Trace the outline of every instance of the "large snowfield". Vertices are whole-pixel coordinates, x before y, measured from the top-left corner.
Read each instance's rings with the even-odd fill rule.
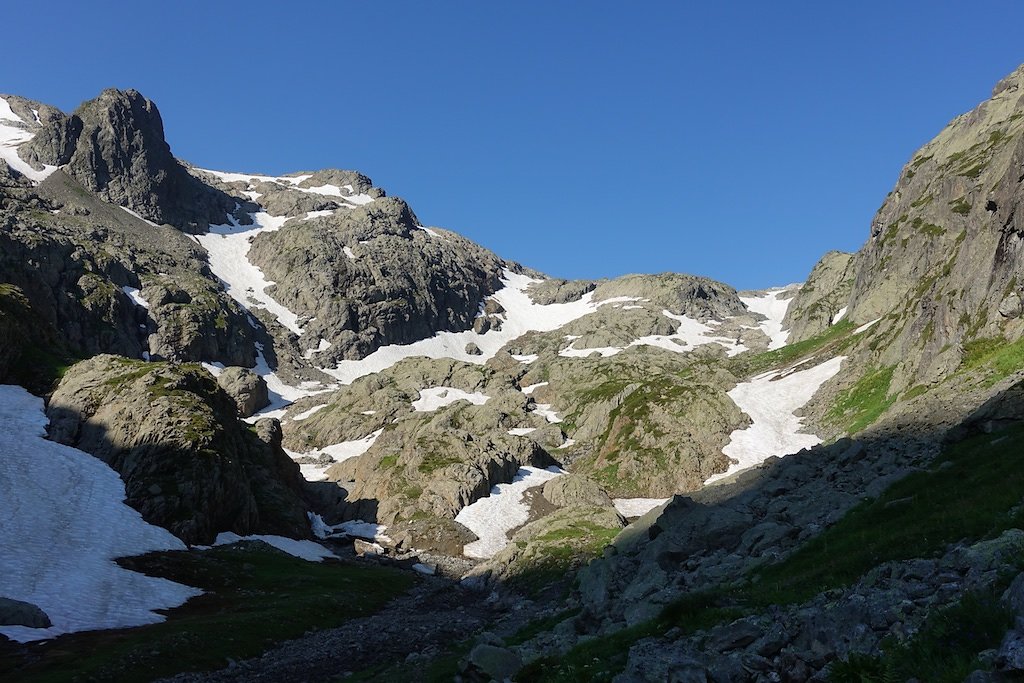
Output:
[[[114,558],[165,550],[185,550],[185,545],[166,530],[146,523],[139,513],[126,505],[124,486],[117,473],[92,455],[44,439],[47,422],[41,401],[20,387],[0,385],[0,495],[4,517],[0,530],[0,596],[33,603],[47,613],[54,626],[43,630],[17,626],[0,626],[0,634],[24,642],[76,631],[133,626],[164,621],[154,610],[176,607],[201,592],[197,589],[127,570],[114,563]]]

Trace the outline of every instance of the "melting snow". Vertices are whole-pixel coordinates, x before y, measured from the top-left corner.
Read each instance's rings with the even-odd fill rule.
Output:
[[[28,141],[34,137],[34,133],[17,125],[25,122],[14,113],[8,101],[0,96],[0,157],[15,171],[36,182],[44,180],[58,168],[54,166],[44,166],[43,171],[37,171],[21,158],[17,150],[18,146]]]
[[[788,287],[768,290],[762,295],[754,297],[740,297],[741,301],[752,311],[766,316],[767,320],[761,321],[758,326],[770,338],[769,350],[779,349],[786,345],[789,335],[789,331],[783,331],[783,320],[789,307],[793,300],[792,296],[786,299],[779,299],[780,295],[792,293],[792,288]]]
[[[207,234],[197,236],[197,241],[208,251],[210,268],[224,284],[226,292],[247,309],[255,305],[265,307],[283,326],[299,335],[303,334],[298,322],[298,316],[274,300],[264,289],[275,283],[266,279],[261,270],[249,261],[247,255],[251,246],[251,241],[257,234],[279,230],[289,217],[276,217],[263,212],[251,214],[254,225],[242,226],[229,216],[230,223],[225,225],[211,225]]]
[[[470,330],[462,332],[442,332],[430,338],[406,345],[383,346],[363,360],[343,360],[336,368],[324,370],[347,385],[360,377],[384,370],[407,358],[421,356],[432,358],[450,358],[480,365],[492,358],[502,346],[530,331],[544,332],[553,330],[597,310],[601,305],[634,300],[630,297],[620,297],[597,302],[592,301],[593,292],[588,293],[578,301],[561,304],[540,305],[533,302],[526,291],[530,284],[539,281],[524,275],[505,270],[503,280],[505,287],[492,296],[506,310],[501,330],[491,330],[482,335]],[[482,355],[466,354],[465,347],[470,341],[478,345]],[[530,363],[536,356],[517,356],[517,360]]]
[[[358,258],[350,246],[344,246],[343,250],[346,256],[351,260],[356,260]]]
[[[543,484],[565,472],[553,466],[546,469],[527,467],[520,468],[511,483],[495,485],[489,495],[479,499],[459,512],[455,520],[468,528],[478,536],[478,540],[464,546],[464,554],[468,557],[479,559],[488,559],[496,554],[508,544],[508,532],[528,521],[529,509],[522,499],[526,490]]]
[[[150,310],[150,304],[142,297],[139,289],[128,286],[123,286],[122,290],[135,304],[147,310]]]
[[[877,318],[861,326],[854,330],[854,334],[858,334],[862,333],[866,331],[877,323],[881,320],[881,318]]]
[[[537,428],[512,428],[507,431],[508,435],[520,436],[524,436],[533,433]]]
[[[531,385],[526,386],[521,389],[522,393],[526,395],[530,395],[537,389],[544,386],[548,386],[550,382],[541,382]]]
[[[848,308],[844,306],[836,312],[833,318],[833,324],[837,323],[844,318]]]
[[[0,595],[36,604],[48,614],[54,625],[44,630],[17,626],[0,626],[0,633],[21,642],[46,638],[74,631],[136,626],[165,620],[152,610],[172,608],[201,593],[198,589],[123,569],[112,558],[166,550],[184,550],[186,545],[164,529],[147,524],[138,512],[124,504],[124,485],[117,473],[97,458],[83,452],[45,439],[46,418],[42,401],[19,387],[0,385],[0,498],[3,502],[4,518],[0,528]]]
[[[441,234],[430,228],[422,226],[417,226],[417,228],[426,232],[432,237],[437,238],[441,238],[442,236]]]
[[[535,404],[533,411],[542,416],[550,423],[560,423],[563,421],[552,408],[552,404]]]
[[[301,421],[306,419],[310,417],[314,414],[318,412],[327,407],[328,404],[321,404],[315,406],[296,415],[291,418],[294,421]]]
[[[315,458],[321,455],[325,454],[331,458],[333,462],[325,465],[315,464],[300,464],[300,472],[307,481],[322,481],[326,479],[326,470],[333,464],[363,455],[383,432],[382,428],[360,439],[333,444],[310,452],[300,453],[285,449],[286,453],[294,459],[310,456]]]
[[[678,315],[663,309],[662,314],[680,324],[672,335],[646,335],[635,340],[627,346],[653,346],[677,353],[687,352],[698,346],[709,344],[719,344],[725,347],[730,357],[747,350],[746,347],[732,339],[714,334],[713,325],[719,325],[719,321],[700,322],[685,315]],[[573,343],[559,352],[559,356],[580,358],[587,357],[596,352],[603,357],[614,356],[625,349],[618,347],[601,347],[577,349],[574,345],[579,335],[565,335],[566,339]]]
[[[413,410],[419,412],[431,412],[460,400],[466,400],[476,405],[483,405],[491,398],[479,392],[469,393],[455,388],[445,387],[436,387],[420,390],[420,398],[412,403]]]
[[[704,484],[708,484],[760,463],[772,456],[783,456],[818,444],[822,441],[815,435],[799,433],[804,419],[793,413],[806,404],[823,384],[837,374],[845,357],[840,356],[805,370],[794,371],[787,374],[783,371],[771,371],[739,384],[727,394],[751,419],[751,425],[744,429],[732,431],[731,442],[721,451],[734,461],[726,472],[712,476]]]
[[[623,499],[613,499],[614,508],[624,517],[629,518],[637,518],[641,517],[650,511],[666,503],[671,499],[665,498],[660,499],[652,498],[627,498]]]
[[[150,220],[145,218],[135,211],[123,206],[119,206],[122,210],[131,215],[137,219],[146,223],[151,226],[155,227],[159,227],[156,223]]]
[[[222,532],[216,538],[214,544],[216,546],[233,544],[242,541],[252,541],[257,540],[262,541],[292,556],[312,562],[319,562],[327,558],[340,559],[335,554],[318,543],[308,540],[299,540],[273,535],[250,535],[242,537],[232,532]]]

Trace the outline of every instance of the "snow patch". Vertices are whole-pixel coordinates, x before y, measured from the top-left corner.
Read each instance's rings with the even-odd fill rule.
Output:
[[[753,312],[764,315],[767,319],[758,323],[759,328],[770,338],[769,350],[779,349],[786,345],[789,335],[789,330],[783,331],[783,321],[787,311],[794,298],[792,295],[785,299],[779,299],[782,294],[790,295],[794,293],[791,287],[766,290],[762,295],[751,297],[740,297],[741,301]]]
[[[286,454],[293,459],[308,457],[318,458],[323,455],[327,455],[333,462],[326,464],[300,464],[300,472],[307,481],[322,481],[326,479],[326,470],[333,464],[363,455],[383,432],[382,428],[360,439],[342,442],[323,447],[309,452],[301,453],[285,449]],[[324,407],[319,405],[317,409]]]
[[[877,318],[863,325],[862,325],[854,330],[854,334],[859,334],[865,332],[881,320],[881,318]]]
[[[845,316],[848,308],[844,306],[840,309],[834,314],[832,323],[834,324],[840,322]]]
[[[339,559],[337,555],[330,551],[320,544],[309,540],[299,540],[273,535],[250,535],[242,537],[232,532],[224,532],[217,535],[213,546],[229,545],[243,541],[262,541],[288,554],[301,559],[313,562],[319,562],[328,558]]]
[[[512,482],[492,487],[490,494],[463,508],[454,519],[468,528],[478,536],[478,540],[464,546],[464,554],[468,557],[478,559],[490,559],[508,544],[508,532],[528,521],[529,509],[522,499],[527,489],[542,485],[548,481],[564,474],[562,470],[554,466],[544,469],[524,466],[518,470]]]
[[[323,369],[344,384],[349,384],[360,377],[387,369],[404,359],[421,356],[431,358],[448,358],[481,365],[491,358],[507,343],[530,331],[544,332],[551,331],[595,311],[602,305],[633,301],[634,297],[621,297],[595,302],[591,291],[575,302],[544,305],[533,303],[526,290],[531,284],[540,281],[505,269],[502,280],[505,286],[492,297],[505,310],[501,330],[491,330],[482,335],[470,330],[462,332],[441,332],[430,338],[406,345],[391,345],[382,347],[362,360],[342,360],[335,369]],[[480,356],[465,353],[465,347],[472,341],[482,350]],[[522,362],[532,362],[537,356],[514,356]]]
[[[421,412],[431,412],[460,400],[466,400],[476,405],[483,405],[491,398],[479,392],[470,393],[459,389],[448,387],[435,387],[427,389],[420,390],[418,399],[411,404],[414,411]]]
[[[537,428],[512,428],[507,431],[508,435],[520,436],[524,436],[535,432]]]
[[[537,389],[544,386],[548,386],[549,382],[545,381],[523,387],[521,390],[523,394],[527,395],[531,395]]]
[[[135,304],[147,310],[151,309],[150,304],[141,296],[141,292],[139,289],[128,286],[123,286],[121,289]]]
[[[736,472],[757,465],[772,456],[784,456],[818,444],[822,441],[815,435],[801,433],[803,418],[795,416],[794,412],[806,404],[823,384],[837,374],[845,357],[840,356],[805,370],[791,371],[771,371],[739,384],[727,393],[737,406],[751,418],[751,424],[748,428],[732,431],[729,443],[721,452],[734,461],[726,472],[711,476],[704,484],[710,484]]]
[[[616,511],[624,517],[631,519],[641,517],[650,511],[668,502],[671,499],[665,498],[624,498],[622,499],[613,499],[613,503]]]
[[[156,223],[150,220],[145,218],[135,211],[123,206],[119,206],[122,210],[131,215],[137,219],[151,226],[155,227],[159,227]]]
[[[114,558],[166,550],[185,550],[185,545],[166,530],[146,523],[138,512],[124,504],[125,487],[117,473],[93,455],[44,439],[47,422],[41,399],[16,386],[0,386],[0,498],[3,502],[4,518],[0,528],[0,595],[35,604],[48,614],[54,626],[44,629],[0,625],[0,633],[20,642],[49,638],[67,632],[136,626],[164,621],[154,610],[174,608],[202,592],[197,589],[130,571],[114,563]]]
[[[533,411],[542,416],[550,423],[561,423],[562,420],[553,409],[551,404],[535,404]]]
[[[322,410],[328,406],[328,404],[320,404],[313,407],[309,409],[297,414],[290,419],[296,421],[301,421],[307,419],[316,413]]]
[[[8,101],[0,96],[0,159],[6,162],[9,167],[33,181],[37,183],[44,180],[55,171],[58,167],[45,165],[42,171],[36,170],[21,158],[17,150],[20,145],[32,139],[35,133],[23,127],[26,123],[14,113]]]
[[[211,225],[207,234],[197,235],[197,241],[208,251],[210,268],[223,283],[228,294],[247,309],[257,306],[263,307],[285,327],[300,336],[303,331],[298,322],[298,316],[272,298],[265,290],[274,283],[266,279],[262,271],[247,259],[252,239],[260,233],[278,231],[289,218],[285,216],[276,217],[263,212],[252,213],[253,225],[245,226],[239,224],[232,216],[228,216],[229,224]]]

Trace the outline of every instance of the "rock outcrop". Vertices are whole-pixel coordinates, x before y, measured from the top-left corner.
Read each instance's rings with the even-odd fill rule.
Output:
[[[283,534],[293,537],[309,537],[298,467],[282,452],[280,426],[273,420],[262,420],[251,430],[237,419],[235,402],[218,388],[215,379],[199,366],[141,362],[101,354],[70,368],[53,394],[48,407],[51,438],[93,454],[114,468],[124,480],[128,504],[140,511],[146,521],[164,527],[188,543],[211,543],[218,532]]]
[[[789,343],[799,342],[821,333],[844,316],[851,292],[855,265],[854,255],[836,251],[832,251],[825,254],[814,267],[793,301],[787,310],[783,326],[790,331]]]
[[[34,138],[23,147],[22,156],[31,163],[62,166],[67,174],[106,201],[125,207],[154,222],[169,224],[188,232],[201,232],[211,223],[222,223],[225,216],[235,210],[236,199],[197,180],[173,156],[165,139],[162,119],[155,104],[134,90],[107,89],[98,98],[83,103],[71,116],[65,116],[51,107],[37,108],[40,113],[39,129]]]

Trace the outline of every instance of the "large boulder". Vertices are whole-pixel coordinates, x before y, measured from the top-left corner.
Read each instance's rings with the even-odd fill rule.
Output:
[[[145,521],[165,527],[187,543],[210,543],[219,532],[230,531],[240,534],[268,533],[299,537],[310,535],[298,468],[282,450],[280,425],[274,420],[261,420],[253,431],[238,420],[235,402],[217,386],[215,379],[199,366],[141,362],[103,354],[72,366],[61,381],[47,406],[51,438],[95,455],[118,472],[125,483],[128,504],[140,511]]]
[[[36,605],[30,603],[4,597],[0,597],[0,625],[15,625],[33,628],[47,628],[51,626],[52,622],[46,613]]]
[[[217,377],[218,385],[234,400],[240,417],[250,417],[261,409],[269,405],[269,391],[265,380],[254,372],[246,368],[238,367],[227,367]]]

